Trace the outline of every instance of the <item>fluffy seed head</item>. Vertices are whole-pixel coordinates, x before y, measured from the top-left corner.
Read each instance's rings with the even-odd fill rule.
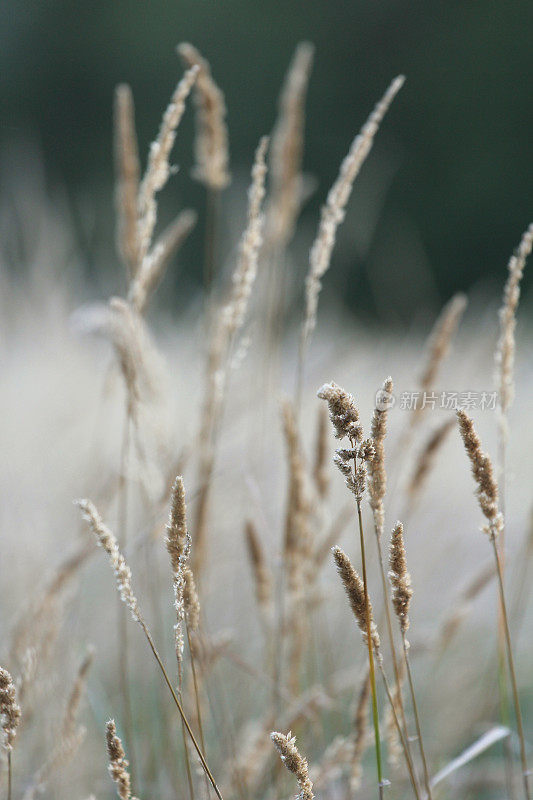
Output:
[[[386,478],[384,441],[386,433],[388,410],[386,404],[384,408],[375,407],[373,414],[371,426],[371,435],[375,453],[374,458],[369,461],[368,466],[369,477],[368,481],[369,501],[373,514],[376,533],[379,537],[382,535],[384,526],[384,506],[383,502],[386,490]],[[393,382],[390,376],[383,382],[382,391],[385,397],[392,395],[393,389]]]
[[[116,785],[118,797],[122,800],[133,800],[131,793],[131,781],[128,769],[129,763],[126,758],[122,743],[116,732],[115,720],[109,720],[106,725],[106,741],[109,765],[108,769],[112,779]]]
[[[89,500],[83,499],[76,502],[95,537],[99,546],[103,548],[107,554],[114,571],[119,592],[122,600],[128,607],[135,621],[140,621],[140,612],[137,600],[133,592],[131,581],[131,571],[119,549],[116,538],[104,523],[93,503]]]
[[[16,701],[16,690],[10,673],[5,668],[0,668],[0,713],[1,721],[4,737],[4,746],[6,750],[11,751],[13,746],[21,716],[21,710]]]
[[[477,484],[476,492],[481,510],[489,524],[482,529],[493,539],[503,528],[503,519],[498,507],[498,489],[490,456],[483,452],[480,439],[475,430],[473,420],[461,409],[457,414],[460,431],[466,451],[471,463],[472,473]]]
[[[397,522],[392,532],[389,557],[389,577],[392,589],[392,602],[394,610],[399,621],[402,633],[406,633],[409,627],[409,618],[408,614],[412,593],[410,573],[407,570],[406,556],[403,532],[403,526],[401,522]]]
[[[279,754],[286,768],[296,776],[300,788],[300,792],[298,796],[299,800],[313,800],[313,785],[309,776],[309,770],[307,761],[299,752],[295,744],[295,740],[290,731],[286,735],[279,732],[271,732],[271,739]]]
[[[337,567],[338,572],[343,584],[351,607],[364,639],[366,642],[367,634],[367,600],[368,602],[368,616],[372,642],[377,655],[379,656],[380,640],[378,632],[373,619],[373,613],[370,599],[365,597],[365,591],[363,582],[351,563],[349,558],[340,547],[336,546],[332,550]]]
[[[324,400],[328,403],[331,421],[335,429],[335,436],[339,439],[348,438],[355,443],[361,443],[363,434],[362,428],[359,422],[359,413],[355,405],[354,397],[332,381],[332,382],[325,384],[318,390],[317,397]]]

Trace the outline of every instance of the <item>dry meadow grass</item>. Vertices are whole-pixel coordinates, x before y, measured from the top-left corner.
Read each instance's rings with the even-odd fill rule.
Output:
[[[292,277],[291,243],[308,187],[301,172],[307,87],[314,48],[299,45],[281,94],[278,120],[271,135],[257,143],[240,240],[224,265],[217,248],[220,210],[230,178],[224,100],[206,62],[190,44],[178,48],[186,68],[141,172],[130,88],[116,89],[117,242],[124,292],[96,302],[84,284],[61,207],[35,192],[21,193],[22,247],[18,275],[0,264],[0,378],[2,530],[0,698],[4,734],[0,790],[8,798],[169,798],[279,798],[298,790],[300,798],[530,798],[527,774],[532,726],[530,563],[533,549],[530,400],[533,380],[526,320],[515,331],[521,275],[532,244],[530,229],[502,275],[502,301],[479,290],[453,298],[433,326],[424,316],[406,333],[359,324],[337,307],[320,308],[320,289],[335,261],[335,239],[358,174],[404,78],[396,78],[354,140],[324,204],[304,283]],[[204,293],[180,316],[159,310],[157,291],[197,216],[183,209],[163,232],[157,226],[157,201],[180,154],[179,121],[192,102],[196,112],[195,173],[206,190]],[[442,409],[440,396],[454,391],[466,413],[457,418],[452,400]],[[424,409],[403,408],[414,391],[428,400]]]

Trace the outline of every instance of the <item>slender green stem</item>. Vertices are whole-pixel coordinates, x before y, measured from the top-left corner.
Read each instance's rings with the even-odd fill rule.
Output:
[[[420,753],[424,774],[424,781],[428,799],[432,800],[432,796],[429,773],[422,736],[418,708],[408,654],[408,645],[404,631],[402,632],[402,639],[405,664],[414,715]]]
[[[413,790],[417,800],[421,800],[416,773],[408,745],[406,736],[404,736],[397,714],[387,678],[381,660],[378,663],[387,696],[392,712],[395,724],[402,746]]]
[[[8,774],[8,783],[7,800],[11,800],[12,796],[12,767],[11,750],[8,750],[7,754]]]
[[[189,736],[197,753],[203,768],[219,800],[223,800],[221,793],[210,770],[202,750],[195,737],[189,722],[185,714],[182,706],[161,659],[146,624],[142,618],[138,617],[139,623],[143,631],[154,656],[161,670],[164,680],[168,687]]]
[[[500,603],[507,653],[508,666],[511,683],[517,728],[519,737],[524,793],[526,800],[530,800],[529,781],[529,774],[528,770],[522,716],[519,699],[512,647],[505,598],[504,584],[500,558],[495,533],[491,532],[490,536],[494,554],[498,579]]]
[[[366,628],[369,664],[369,675],[371,688],[372,710],[376,756],[376,762],[379,794],[380,798],[383,796],[383,778],[381,748],[378,711],[372,638],[371,633],[370,608],[367,581],[365,549],[361,507],[361,501],[357,498],[357,510],[360,541],[365,602]]]

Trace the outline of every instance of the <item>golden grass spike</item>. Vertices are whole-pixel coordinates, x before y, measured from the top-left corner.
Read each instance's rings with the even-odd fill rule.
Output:
[[[133,800],[131,792],[131,779],[128,770],[129,763],[126,758],[122,743],[117,734],[115,720],[109,720],[106,724],[106,741],[109,765],[108,767],[110,775],[117,788],[117,793],[120,800]]]
[[[305,104],[308,83],[314,55],[314,46],[308,42],[300,42],[297,47],[292,60],[280,95],[278,117],[272,136],[271,157],[271,190],[266,217],[266,237],[267,246],[284,248],[292,237],[302,200],[302,181],[301,168],[304,142]]]
[[[170,559],[172,571],[174,573],[178,572],[180,559],[186,547],[187,527],[187,509],[185,499],[185,490],[182,476],[178,475],[175,479],[172,487],[171,496],[171,504],[169,514],[169,518],[166,527],[165,543]]]
[[[498,490],[491,458],[482,451],[481,442],[475,430],[473,421],[464,411],[458,410],[457,415],[460,431],[466,451],[470,461],[473,475],[477,485],[477,494],[478,502],[482,512],[488,521],[488,525],[483,529],[492,539],[502,530],[503,520],[498,507]]]
[[[380,638],[373,617],[372,604],[368,598],[368,608],[369,624],[367,620],[367,602],[365,598],[364,584],[347,555],[340,547],[336,546],[332,550],[339,574],[352,610],[365,642],[367,641],[367,628],[370,627],[372,641],[377,658],[381,660],[380,647]]]
[[[392,590],[392,602],[395,613],[399,621],[401,631],[404,635],[409,627],[409,618],[408,613],[412,596],[411,579],[407,566],[403,530],[403,526],[401,522],[397,522],[392,532],[390,545],[389,564],[390,569],[389,574]]]
[[[150,246],[156,221],[157,211],[156,195],[165,185],[170,174],[169,158],[176,136],[176,131],[184,112],[186,100],[198,76],[199,67],[195,65],[188,70],[178,84],[163,117],[160,129],[156,140],[151,144],[147,168],[139,189],[139,261],[142,262]]]
[[[223,190],[231,180],[229,169],[228,134],[226,122],[226,107],[223,93],[213,79],[209,63],[194,46],[188,43],[182,43],[176,48],[186,67],[198,66],[199,70],[194,93],[196,108],[196,126],[195,149],[196,162],[193,172],[195,178],[213,190]]]
[[[175,649],[178,665],[180,689],[182,677],[182,666],[184,647],[183,625],[186,613],[185,592],[185,573],[188,568],[190,552],[191,540],[187,530],[185,491],[182,476],[177,476],[173,485],[169,518],[166,528],[166,534],[165,541],[170,560],[173,578],[174,604],[176,615],[176,623],[174,627],[175,637]],[[189,589],[193,588],[197,599],[195,588],[189,582]],[[189,600],[194,601],[189,591]],[[196,608],[191,613],[195,614]]]
[[[140,172],[137,138],[135,128],[134,103],[130,87],[124,83],[116,87],[115,96],[114,121],[115,137],[116,187],[116,208],[118,221],[117,232],[118,249],[126,268],[129,281],[134,278],[139,267],[138,210],[138,199]]]
[[[369,478],[368,482],[369,502],[373,513],[376,536],[381,537],[384,529],[384,500],[387,482],[386,476],[384,443],[387,427],[388,406],[385,402],[384,407],[375,406],[371,426],[371,436],[375,452],[374,458],[368,462],[368,468]],[[392,395],[393,389],[393,382],[390,376],[385,379],[382,388],[382,395],[385,399]]]
[[[495,353],[495,374],[496,384],[499,394],[499,403],[502,415],[505,416],[514,398],[514,366],[516,313],[520,296],[520,286],[526,261],[533,247],[533,222],[526,230],[516,251],[511,258],[508,265],[508,277],[504,289],[502,305],[499,312],[500,328],[500,334]]]
[[[306,305],[302,337],[305,344],[315,327],[319,294],[321,287],[321,280],[329,267],[338,227],[344,218],[346,205],[350,197],[354,181],[371,149],[380,124],[394,98],[404,83],[404,76],[398,76],[392,82],[384,95],[376,106],[360,132],[353,141],[348,154],[342,163],[339,174],[328,195],[326,203],[322,210],[318,231],[310,253],[310,263],[308,275],[306,279]]]
[[[307,761],[299,752],[295,744],[295,740],[290,731],[286,735],[279,732],[271,732],[271,739],[279,754],[282,761],[286,768],[296,776],[300,790],[300,800],[313,800],[313,785],[309,776],[309,770]]]

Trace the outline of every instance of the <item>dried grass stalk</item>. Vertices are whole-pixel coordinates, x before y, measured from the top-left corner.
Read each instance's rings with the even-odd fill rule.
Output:
[[[526,261],[533,247],[533,222],[525,232],[517,250],[510,259],[508,266],[508,277],[504,289],[503,302],[499,312],[500,328],[500,335],[495,353],[495,374],[496,384],[499,394],[499,403],[501,414],[505,417],[514,397],[514,368],[516,313],[520,296],[520,286]]]
[[[148,301],[162,279],[169,261],[180,248],[196,224],[197,216],[195,211],[187,209],[182,211],[161,235],[152,248],[146,255],[138,272],[131,284],[128,299],[135,310],[139,313],[144,313]]]
[[[360,132],[353,141],[348,154],[342,163],[338,177],[330,190],[326,203],[322,210],[318,232],[311,250],[309,271],[306,281],[306,307],[302,335],[302,339],[305,345],[316,324],[318,300],[321,287],[321,280],[329,267],[332,253],[335,243],[337,229],[344,219],[346,206],[351,194],[353,184],[362,166],[372,147],[375,135],[385,114],[404,82],[404,76],[398,76],[392,82],[383,97],[378,103]]]
[[[117,541],[114,535],[104,523],[93,503],[87,499],[81,499],[76,502],[96,539],[98,545],[104,549],[108,556],[116,578],[117,586],[121,599],[129,609],[134,620],[139,622],[141,618],[137,599],[133,592],[131,581],[131,571],[119,549]]]
[[[524,793],[526,800],[530,800],[529,779],[524,731],[516,677],[504,586],[503,571],[497,541],[498,534],[504,529],[504,520],[498,506],[498,489],[491,460],[482,450],[481,442],[474,428],[473,422],[464,411],[458,411],[457,415],[461,434],[466,451],[471,463],[472,472],[477,485],[476,492],[480,508],[488,523],[483,527],[483,531],[488,534],[492,546],[498,580],[500,618],[507,657],[520,749]]]
[[[313,468],[313,476],[319,499],[322,501],[327,497],[329,488],[329,472],[327,467],[329,456],[328,440],[327,417],[327,413],[325,407],[320,405],[318,410],[317,421],[317,428],[315,450],[315,456]]]
[[[279,754],[282,761],[286,768],[296,776],[300,790],[299,796],[299,800],[313,800],[313,785],[309,776],[309,770],[307,761],[299,752],[295,744],[295,740],[290,731],[287,735],[277,732],[271,732],[271,739]]]
[[[115,720],[109,720],[106,725],[106,741],[109,765],[108,769],[111,777],[116,786],[118,797],[122,800],[136,800],[132,797],[131,788],[131,779],[128,770],[129,763],[126,758],[122,743],[117,734]]]
[[[190,68],[197,66],[199,70],[194,93],[196,108],[196,127],[195,148],[196,164],[193,171],[194,177],[211,189],[219,191],[225,188],[232,179],[228,170],[229,155],[228,150],[228,134],[226,122],[226,107],[223,93],[213,79],[209,63],[194,46],[188,43],[179,44],[177,50],[185,65]]]
[[[406,490],[411,506],[420,494],[430,473],[439,450],[445,441],[448,434],[453,427],[454,423],[453,418],[446,420],[431,433],[419,454],[410,480]]]
[[[314,55],[314,46],[307,42],[301,42],[297,47],[288,71],[280,97],[278,118],[272,136],[271,157],[270,161],[271,183],[270,197],[266,215],[266,246],[283,249],[292,237],[302,201],[302,179],[301,170],[304,142],[305,108],[307,88]]]
[[[140,172],[137,138],[135,128],[134,105],[131,89],[127,84],[121,84],[116,88],[114,121],[115,135],[116,191],[116,211],[118,220],[117,233],[118,249],[127,270],[127,274],[130,281],[135,277],[139,264],[138,215],[137,201],[139,188]]]
[[[370,740],[369,721],[369,704],[371,692],[371,688],[369,671],[367,669],[360,691],[356,707],[354,721],[353,750],[350,763],[350,787],[353,792],[357,791],[361,787],[362,771],[362,760]]]
[[[248,555],[254,579],[255,594],[258,607],[263,618],[267,622],[270,618],[272,607],[273,579],[272,573],[268,565],[262,544],[254,522],[251,520],[247,520],[245,526],[245,533]]]
[[[184,112],[186,100],[198,76],[199,67],[195,65],[188,70],[179,83],[164,114],[159,132],[155,141],[151,144],[146,172],[140,185],[138,202],[139,216],[138,232],[139,244],[139,261],[143,262],[151,243],[157,215],[156,195],[165,185],[170,174],[169,158],[176,136],[176,131]]]
[[[195,521],[193,567],[196,577],[200,576],[205,560],[207,514],[217,441],[223,408],[228,372],[236,338],[244,323],[257,271],[258,257],[262,242],[263,219],[262,207],[265,191],[267,137],[263,137],[258,145],[252,170],[252,181],[248,195],[248,219],[246,228],[240,242],[238,262],[232,277],[232,288],[228,302],[222,308],[213,330],[209,349],[206,392],[203,405],[199,438],[199,454],[198,477],[200,488]]]
[[[467,302],[466,295],[457,292],[444,307],[436,322],[429,338],[427,362],[421,376],[420,383],[422,389],[426,391],[432,389],[439,370],[449,352],[453,336],[460,322],[466,308]]]
[[[388,404],[381,405],[374,408],[371,426],[371,437],[375,452],[374,458],[368,462],[368,468],[369,478],[368,482],[369,502],[373,513],[376,536],[381,539],[384,528],[384,500],[387,482],[386,476],[384,443],[387,427]],[[393,382],[390,376],[384,382],[381,391],[381,399],[388,399],[393,393]]]
[[[67,739],[74,735],[76,731],[76,721],[78,714],[81,701],[86,687],[87,679],[87,675],[94,659],[95,649],[90,647],[81,663],[73,686],[68,699],[62,725],[61,736],[63,739]]]
[[[372,642],[377,659],[381,661],[380,644],[380,637],[373,619],[372,606],[369,599],[365,598],[364,584],[345,553],[340,547],[336,546],[332,550],[336,565],[352,610],[365,642],[367,641],[367,630],[370,626]]]
[[[178,666],[180,688],[182,677],[182,666],[184,647],[183,625],[185,618],[185,573],[188,569],[191,541],[187,529],[185,491],[182,476],[177,476],[173,485],[169,520],[167,524],[165,541],[170,560],[173,577],[174,605],[176,611],[175,638],[175,649]]]
[[[403,529],[402,522],[397,522],[392,532],[389,559],[389,577],[392,589],[392,605],[399,622],[402,634],[406,633],[409,627],[409,608],[412,596],[411,578],[407,568]]]
[[[495,577],[495,571],[493,562],[485,565],[475,574],[473,578],[461,592],[454,605],[447,614],[441,625],[438,637],[438,653],[441,654],[449,645],[456,634],[461,624],[469,612],[473,602],[488,584]]]
[[[461,409],[457,414],[460,431],[466,451],[470,461],[473,475],[477,485],[476,492],[480,508],[489,523],[483,529],[493,540],[503,528],[503,519],[498,507],[498,490],[491,458],[482,451],[481,442],[475,430],[473,420]]]

